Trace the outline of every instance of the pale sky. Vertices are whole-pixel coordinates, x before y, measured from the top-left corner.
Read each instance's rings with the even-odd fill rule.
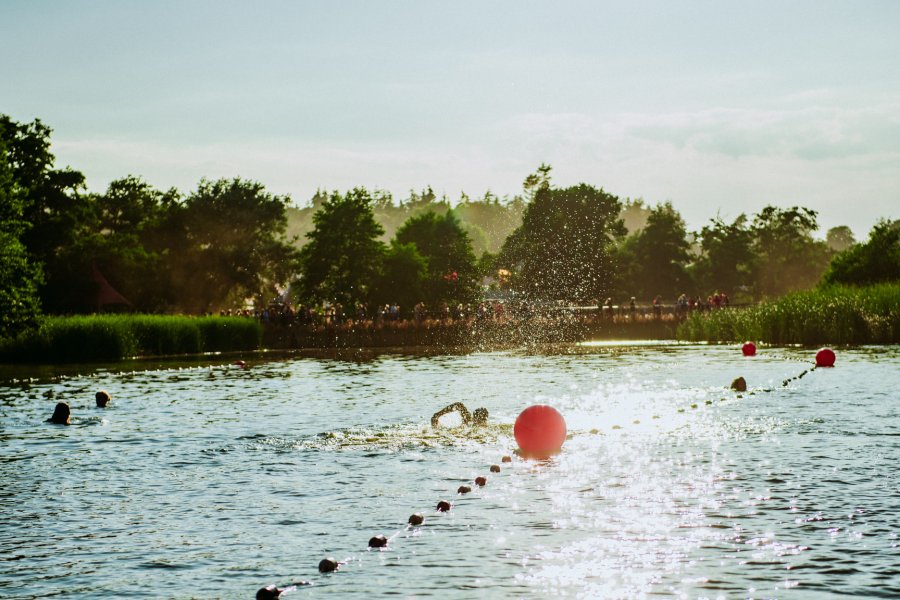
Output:
[[[57,162],[85,172],[90,190],[102,191],[111,180],[133,173],[162,188],[194,189],[199,179],[240,176],[257,180],[303,206],[317,188],[344,190],[359,185],[390,190],[398,199],[429,184],[455,201],[462,191],[477,197],[489,189],[500,196],[521,192],[521,181],[543,161],[552,164],[557,185],[588,182],[622,197],[642,197],[650,203],[671,201],[694,229],[718,213],[727,219],[772,204],[817,209],[823,229],[846,223],[861,239],[879,217],[900,218],[900,1],[584,1],[432,2],[426,1],[252,2],[0,1],[0,6],[0,111],[22,122],[38,117],[52,127]]]

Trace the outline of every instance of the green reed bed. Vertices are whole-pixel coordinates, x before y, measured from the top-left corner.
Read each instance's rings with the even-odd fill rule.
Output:
[[[88,316],[47,317],[38,329],[24,333],[15,339],[0,341],[0,362],[38,362],[51,363],[118,360],[130,357],[187,354],[215,351],[253,350],[260,347],[263,326],[255,319],[238,317],[204,317],[149,315],[92,315]]]
[[[796,293],[749,308],[720,310],[707,313],[694,313],[678,328],[677,337],[682,340],[699,341],[733,341],[755,340],[778,344],[847,344],[900,343],[900,284],[883,284],[866,287],[852,287],[836,286]]]

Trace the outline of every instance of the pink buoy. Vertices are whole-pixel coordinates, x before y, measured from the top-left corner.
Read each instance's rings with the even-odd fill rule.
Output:
[[[744,356],[755,356],[757,348],[753,342],[745,342],[742,346],[741,350]]]
[[[516,420],[514,427],[514,436],[523,455],[530,458],[545,458],[559,451],[565,441],[567,430],[564,418],[556,409],[547,405],[534,405],[523,410]]]
[[[833,367],[835,363],[836,357],[834,351],[829,348],[822,348],[817,352],[815,357],[816,367]]]

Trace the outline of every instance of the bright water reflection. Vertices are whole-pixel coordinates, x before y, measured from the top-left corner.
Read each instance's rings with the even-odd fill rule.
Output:
[[[357,361],[312,358],[260,361],[247,370],[210,364],[132,372],[105,371],[0,386],[0,597],[250,597],[262,584],[308,579],[316,584],[286,596],[545,597],[803,598],[900,596],[900,474],[900,417],[897,410],[900,352],[897,348],[842,350],[836,369],[817,370],[785,389],[780,381],[803,370],[812,353],[801,349],[769,350],[746,360],[732,347],[662,345],[601,346],[453,356],[380,355]],[[551,403],[566,415],[572,435],[563,454],[545,463],[515,462],[496,475],[486,469],[514,447],[510,425],[521,408],[535,402]],[[454,400],[489,408],[495,425],[470,437],[462,431],[432,431],[427,425],[431,412]],[[79,419],[71,428],[43,424],[58,399],[68,400]],[[351,561],[337,574],[319,575],[314,565],[326,554]],[[91,407],[95,389],[111,390],[115,407],[102,412]],[[387,551],[366,551],[366,540],[378,533],[395,535]],[[457,486],[488,474],[488,486],[456,498]],[[742,396],[723,389],[738,374],[753,388]],[[415,510],[427,513],[424,528],[404,529],[406,517]],[[432,511],[440,497],[455,501],[454,511],[440,516]]]

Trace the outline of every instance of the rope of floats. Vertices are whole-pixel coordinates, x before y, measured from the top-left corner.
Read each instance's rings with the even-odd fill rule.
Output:
[[[387,536],[379,533],[368,540],[368,550],[387,550],[392,541],[403,533],[425,525],[425,516],[420,512],[415,512],[408,517],[406,526]],[[516,421],[517,426],[530,413],[531,420],[551,419],[550,427],[558,427],[561,419],[563,430],[563,441],[572,437],[565,434],[565,422],[556,410],[551,407],[543,405],[536,405],[525,409]],[[804,370],[796,376],[783,380],[782,387],[788,386],[790,382],[800,380],[808,373],[822,367],[833,367],[835,362],[835,352],[829,348],[822,348],[817,352],[813,366]],[[283,593],[294,591],[303,586],[313,586],[314,582],[305,580],[286,585],[283,589],[271,584],[259,589],[256,594],[256,600],[274,600],[280,598]],[[338,571],[340,567],[352,561],[352,556],[341,560],[329,556],[319,560],[318,571],[322,574],[328,574]],[[433,510],[438,514],[450,512],[454,506],[452,502],[441,498]],[[757,348],[753,342],[747,342],[741,347],[744,357],[755,357]],[[732,382],[730,389],[737,392],[747,392],[746,383],[742,376]],[[487,486],[488,478],[484,476],[476,476],[472,482],[477,489]],[[472,485],[462,484],[456,490],[457,496],[463,496],[473,491]],[[500,473],[502,469],[499,464],[490,464],[489,473]],[[511,455],[502,455],[500,463],[511,463],[513,459]],[[617,430],[622,429],[621,425],[612,425],[610,429]],[[685,413],[685,407],[677,408],[677,413]],[[689,408],[698,409],[698,403],[692,403]],[[706,400],[705,405],[713,405],[713,400]],[[236,365],[247,369],[243,361]],[[759,391],[771,392],[775,390],[767,388]],[[599,430],[593,429],[588,433],[597,434]],[[635,420],[633,424],[639,424],[640,420]],[[737,398],[743,397],[738,393]],[[527,453],[522,453],[527,458]]]

